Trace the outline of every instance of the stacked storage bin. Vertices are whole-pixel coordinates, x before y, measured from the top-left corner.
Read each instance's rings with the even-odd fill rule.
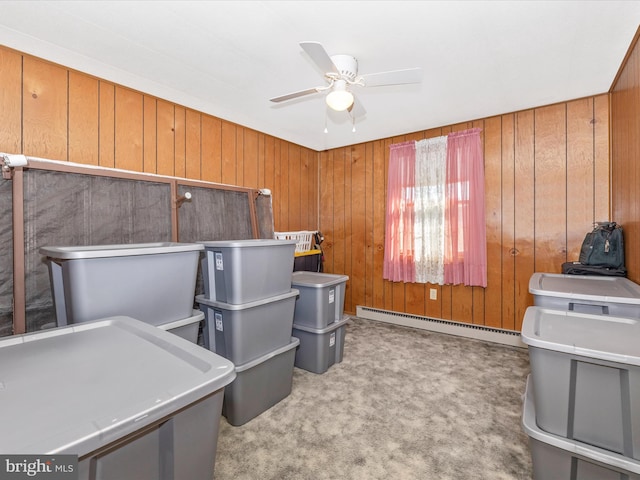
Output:
[[[39,252],[46,256],[56,316],[57,325],[61,326],[121,315],[131,317],[171,332],[196,343],[200,324],[204,317],[203,313],[193,308],[198,262],[203,245],[192,243],[161,242],[157,243],[88,246],[42,247]]]
[[[196,296],[196,300],[205,315],[204,346],[235,363],[237,378],[225,391],[223,413],[230,425],[239,426],[259,415],[289,395],[291,391],[295,350],[299,343],[299,339],[291,337],[295,302],[298,291],[291,288],[291,276],[296,240],[249,240],[201,242],[205,248],[202,266],[205,294]]]
[[[349,276],[311,272],[299,271],[292,274],[292,284],[299,292],[299,297],[296,302],[293,323],[293,335],[300,340],[300,346],[295,356],[295,366],[311,372],[321,374],[327,371],[329,367],[342,361],[346,328],[349,317],[344,315],[344,300],[346,284]]]
[[[522,339],[528,345],[531,367],[524,403],[523,426],[529,437],[535,479],[640,479],[640,342],[640,286],[622,277],[579,276],[535,273],[531,278],[529,288],[534,297],[535,306],[527,308],[522,327]]]
[[[78,480],[148,480],[171,479],[208,480],[213,478],[218,434],[224,389],[235,377],[233,362],[146,323],[127,317],[112,317],[30,334],[8,337],[0,340],[0,364],[7,366],[2,373],[2,408],[0,412],[0,450],[5,454],[36,455],[43,464],[69,454],[73,459],[72,472]],[[52,472],[50,478],[70,478],[65,474]],[[27,478],[18,473],[15,478]]]

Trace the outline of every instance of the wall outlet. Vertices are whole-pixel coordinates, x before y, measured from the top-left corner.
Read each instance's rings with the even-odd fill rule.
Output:
[[[429,291],[431,301],[432,300],[437,300],[437,289],[431,288],[430,289],[430,293]]]

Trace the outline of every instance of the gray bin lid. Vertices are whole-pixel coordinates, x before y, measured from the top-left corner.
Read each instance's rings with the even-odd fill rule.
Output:
[[[196,303],[214,308],[231,311],[237,311],[249,309],[295,297],[299,295],[299,291],[296,289],[291,289],[289,292],[250,302],[239,304],[229,304],[227,303],[209,299],[204,295],[197,295],[195,298]]]
[[[529,290],[530,294],[568,298],[578,300],[589,300],[613,303],[640,304],[640,286],[624,277],[589,276],[542,273],[535,273],[530,277]]]
[[[301,271],[297,271],[292,273],[292,285],[296,286],[314,288],[322,288],[346,282],[349,278],[348,276],[315,272]]]
[[[640,474],[640,461],[591,445],[585,444],[576,440],[570,439],[549,433],[537,426],[534,399],[533,384],[532,377],[528,376],[524,398],[522,421],[523,429],[528,436],[536,440],[545,444],[550,445],[573,455],[577,455],[610,466],[638,474]]]
[[[126,317],[114,317],[31,334],[19,335],[0,340],[0,397],[2,405],[0,412],[0,453],[45,454],[67,453],[83,456],[131,434],[221,389],[235,379],[235,368],[232,362],[178,336],[137,320]]]
[[[625,364],[640,365],[640,321],[634,319],[603,315],[584,314],[575,312],[543,308],[534,306],[527,309],[524,316],[521,334],[523,342],[530,346],[564,353],[577,355]]]
[[[327,327],[319,329],[314,328],[303,325],[299,325],[294,323],[292,327],[293,329],[315,334],[321,335],[332,332],[343,326],[347,324],[351,317],[347,316],[343,316],[343,318],[334,322],[330,323]]]
[[[245,248],[268,247],[291,245],[295,247],[297,240],[263,239],[243,239],[245,240],[213,241],[198,241],[197,243],[203,245],[205,249],[228,248]]]
[[[204,246],[196,243],[162,242],[155,243],[125,244],[82,246],[46,246],[39,249],[40,254],[52,258],[64,260],[117,257],[144,255],[174,253],[204,250]]]

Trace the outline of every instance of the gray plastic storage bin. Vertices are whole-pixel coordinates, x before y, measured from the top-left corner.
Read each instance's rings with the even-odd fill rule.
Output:
[[[524,430],[528,436],[533,468],[533,480],[542,480],[640,480],[640,463],[636,460],[573,440],[547,433],[538,427],[536,423],[536,406],[531,378],[529,376],[524,400],[522,421]]]
[[[275,349],[285,346],[290,342],[295,302],[298,291],[291,288],[287,293],[254,302],[236,305],[206,300],[201,294],[195,298],[205,315],[205,321],[203,333],[205,347],[230,360],[236,365],[244,364],[270,352]]]
[[[236,379],[226,388],[222,413],[230,424],[234,426],[240,426],[261,414],[288,396],[292,389],[295,349],[300,344],[297,338],[290,337],[290,342],[286,345],[243,365],[236,365]]]
[[[153,325],[157,325],[189,317],[193,308],[198,261],[203,245],[195,244],[166,242],[162,243],[60,247],[42,247],[40,253],[46,256],[49,269],[52,293],[58,326],[82,322],[119,315],[129,316]]]
[[[315,373],[321,374],[327,371],[330,366],[342,362],[343,357],[344,343],[346,332],[346,325],[351,317],[345,316],[341,320],[337,321],[322,329],[317,329],[305,326],[301,326],[294,323],[292,331],[294,336],[300,339],[300,347],[296,353],[295,360],[295,366],[302,369]]]
[[[640,318],[640,286],[624,277],[587,276],[543,273],[534,273],[530,279],[529,286],[529,291],[533,296],[535,306],[587,313],[619,316],[635,318]]]
[[[334,322],[341,320],[343,316],[345,291],[348,276],[322,273],[298,271],[292,274],[292,286],[300,291],[300,295],[296,303],[294,315],[294,324],[302,326],[306,326],[318,329],[325,328]]]
[[[210,300],[232,304],[240,304],[252,302],[289,292],[291,288],[291,275],[293,268],[296,240],[247,239],[247,240],[198,242],[204,245],[205,253],[202,262],[202,273],[205,292],[204,297]]]
[[[197,343],[200,324],[204,317],[204,313],[198,310],[193,310],[193,315],[190,317],[172,322],[170,322],[157,326],[161,329],[172,333],[193,343]]]
[[[576,440],[640,460],[640,321],[628,318],[585,314],[530,306],[525,313],[522,329],[522,341],[528,345],[532,379],[535,387],[535,399],[538,426],[546,432]]]
[[[168,480],[173,479],[212,480],[224,389],[235,377],[234,365],[230,361],[154,326],[127,317],[114,317],[65,327],[0,339],[0,355],[2,408],[0,412],[0,451],[5,454],[73,454],[79,457],[79,480]]]

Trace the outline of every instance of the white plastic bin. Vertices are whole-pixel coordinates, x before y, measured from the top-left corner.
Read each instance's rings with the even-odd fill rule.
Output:
[[[199,256],[204,247],[199,244],[162,242],[139,244],[59,247],[41,247],[40,253],[46,256],[49,268],[52,292],[58,327],[118,315],[129,316],[154,325],[158,325],[190,317],[193,308]]]
[[[544,431],[605,449],[640,460],[640,321],[635,319],[600,315],[580,314],[573,312],[533,307],[529,307],[525,313],[522,329],[522,341],[528,345],[531,368],[531,376],[534,386],[538,426]]]
[[[294,324],[319,329],[325,328],[331,324],[342,319],[344,310],[344,302],[346,283],[349,277],[345,275],[339,275],[313,272],[300,271],[292,273],[292,286],[299,290],[300,294],[295,307]]]
[[[226,359],[154,326],[127,317],[115,317],[46,331],[0,339],[0,389],[3,407],[0,411],[0,451],[6,454],[74,454],[79,456],[79,480],[164,480],[173,479],[212,480],[224,389],[235,377],[234,365]]]
[[[640,286],[624,277],[589,276],[542,273],[534,273],[530,279],[529,286],[529,292],[534,296],[534,304],[537,306],[577,312],[640,318]]]
[[[325,328],[319,329],[298,325],[294,323],[292,331],[294,336],[300,339],[300,346],[296,352],[295,361],[295,366],[302,369],[315,373],[321,374],[327,371],[332,365],[342,362],[344,349],[344,342],[346,334],[346,325],[351,317],[345,316],[340,320],[332,323]]]
[[[296,240],[254,239],[229,241],[211,241],[199,242],[205,247],[205,254],[202,263],[202,273],[205,292],[204,297],[210,300],[232,304],[240,304],[252,302],[289,292],[291,288],[291,275],[293,268]]]
[[[596,447],[548,433],[539,428],[536,423],[536,407],[534,397],[534,387],[529,376],[523,406],[523,415],[522,419],[524,431],[528,435],[532,461],[534,480],[618,480],[622,479],[640,480],[640,463],[636,460]]]
[[[193,343],[197,343],[199,330],[200,325],[205,316],[204,313],[198,310],[193,310],[191,317],[166,323],[158,326],[161,329],[172,333]]]
[[[195,298],[205,315],[205,321],[203,333],[205,347],[230,360],[237,365],[244,364],[286,345],[290,342],[295,302],[299,290],[291,289],[286,293],[263,300],[238,305],[206,300],[201,294]]]
[[[297,338],[290,337],[289,343],[250,362],[236,366],[236,379],[227,387],[224,397],[223,414],[231,425],[236,426],[242,425],[261,414],[278,403],[289,395],[292,390],[294,359],[296,349],[300,342]]]

